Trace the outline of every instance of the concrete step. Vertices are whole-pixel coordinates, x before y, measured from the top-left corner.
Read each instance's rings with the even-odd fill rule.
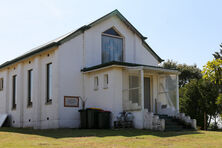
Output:
[[[183,128],[165,128],[165,131],[183,131],[185,129]]]
[[[180,124],[182,123],[178,120],[175,120],[174,118],[167,115],[158,115],[160,119],[164,119],[165,121],[165,131],[178,131],[189,130],[193,130],[190,128],[185,128],[183,124]]]
[[[176,122],[165,122],[165,126],[172,125],[176,126],[181,124],[178,123]]]
[[[181,125],[166,125],[165,128],[183,128],[183,126]]]

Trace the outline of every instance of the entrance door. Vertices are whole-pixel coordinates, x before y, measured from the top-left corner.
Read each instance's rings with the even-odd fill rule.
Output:
[[[150,89],[151,91],[150,86],[150,78],[148,77],[144,77],[144,107],[146,110],[147,108],[150,113],[151,111],[151,92]]]

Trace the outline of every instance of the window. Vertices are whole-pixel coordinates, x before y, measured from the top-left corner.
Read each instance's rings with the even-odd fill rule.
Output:
[[[28,70],[28,102],[27,106],[32,106],[32,98],[33,84],[33,70],[31,69],[32,70]]]
[[[0,77],[0,91],[4,90],[3,89],[3,82],[4,82],[2,77],[1,79]]]
[[[94,77],[94,90],[98,90],[99,82],[98,76]]]
[[[46,84],[47,82],[46,87],[46,92],[47,98],[46,99],[46,103],[50,103],[52,100],[52,63],[48,63],[50,64],[47,64],[47,77]]]
[[[108,74],[105,74],[104,77],[104,87],[103,85],[104,89],[108,88],[109,79],[108,78]]]
[[[103,31],[102,38],[102,63],[106,63],[112,61],[117,61],[122,62],[123,60],[123,38],[112,28],[111,28],[104,32]]]
[[[116,32],[113,28],[111,28],[102,33],[111,35],[115,36],[119,36],[120,38],[120,34]]]
[[[14,75],[12,79],[12,109],[16,109],[16,93],[17,89],[16,85],[17,85],[16,75]]]
[[[133,75],[129,76],[129,100],[133,102],[131,103],[139,103],[139,95],[140,97],[139,89],[140,91],[139,86],[140,88],[139,84],[140,85],[139,81],[139,77],[138,76],[134,76]]]

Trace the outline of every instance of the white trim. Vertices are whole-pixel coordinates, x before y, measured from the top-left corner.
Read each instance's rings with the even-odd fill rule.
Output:
[[[141,99],[142,113],[142,119],[144,116],[144,73],[143,69],[140,70],[141,74]],[[144,128],[144,120],[142,124],[143,126]]]
[[[131,66],[117,65],[114,64],[109,66],[99,68],[97,69],[90,70],[85,72],[81,72],[84,73],[89,73],[102,70],[106,69],[111,68],[117,67],[122,68],[132,69],[139,70],[142,68],[144,70],[150,70],[156,72],[161,72],[165,74],[175,74],[179,75],[180,73],[180,72],[176,70],[164,69],[157,68],[153,67],[139,66],[129,67]]]
[[[144,67],[146,66],[142,67],[145,69],[143,70],[153,70],[154,71],[167,73],[172,74],[180,74],[180,72],[176,70],[166,69],[161,69],[153,67]]]
[[[102,33],[102,35],[115,38],[123,39],[125,37],[112,35],[110,34]]]
[[[176,108],[178,114],[179,112],[179,76],[177,74],[176,79],[177,83],[176,81],[177,85],[176,90],[176,97],[177,103],[176,101],[177,105]]]
[[[98,71],[110,68],[119,68],[128,67],[126,66],[122,66],[118,65],[120,66],[115,65],[111,65],[109,66],[108,66],[96,69],[84,72],[82,72],[83,74],[90,73],[97,71]]]

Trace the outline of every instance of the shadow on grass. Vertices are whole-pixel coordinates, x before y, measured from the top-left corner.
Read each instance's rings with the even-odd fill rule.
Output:
[[[4,132],[15,133],[24,134],[35,135],[53,138],[66,138],[85,137],[102,137],[119,136],[128,137],[145,136],[149,135],[153,136],[162,137],[170,137],[183,135],[198,134],[203,134],[197,131],[189,131],[169,132],[162,132],[152,131],[146,130],[132,129],[108,130],[90,129],[58,129],[38,130],[31,129],[17,128],[13,128],[3,127],[5,128],[0,128],[0,132]]]

